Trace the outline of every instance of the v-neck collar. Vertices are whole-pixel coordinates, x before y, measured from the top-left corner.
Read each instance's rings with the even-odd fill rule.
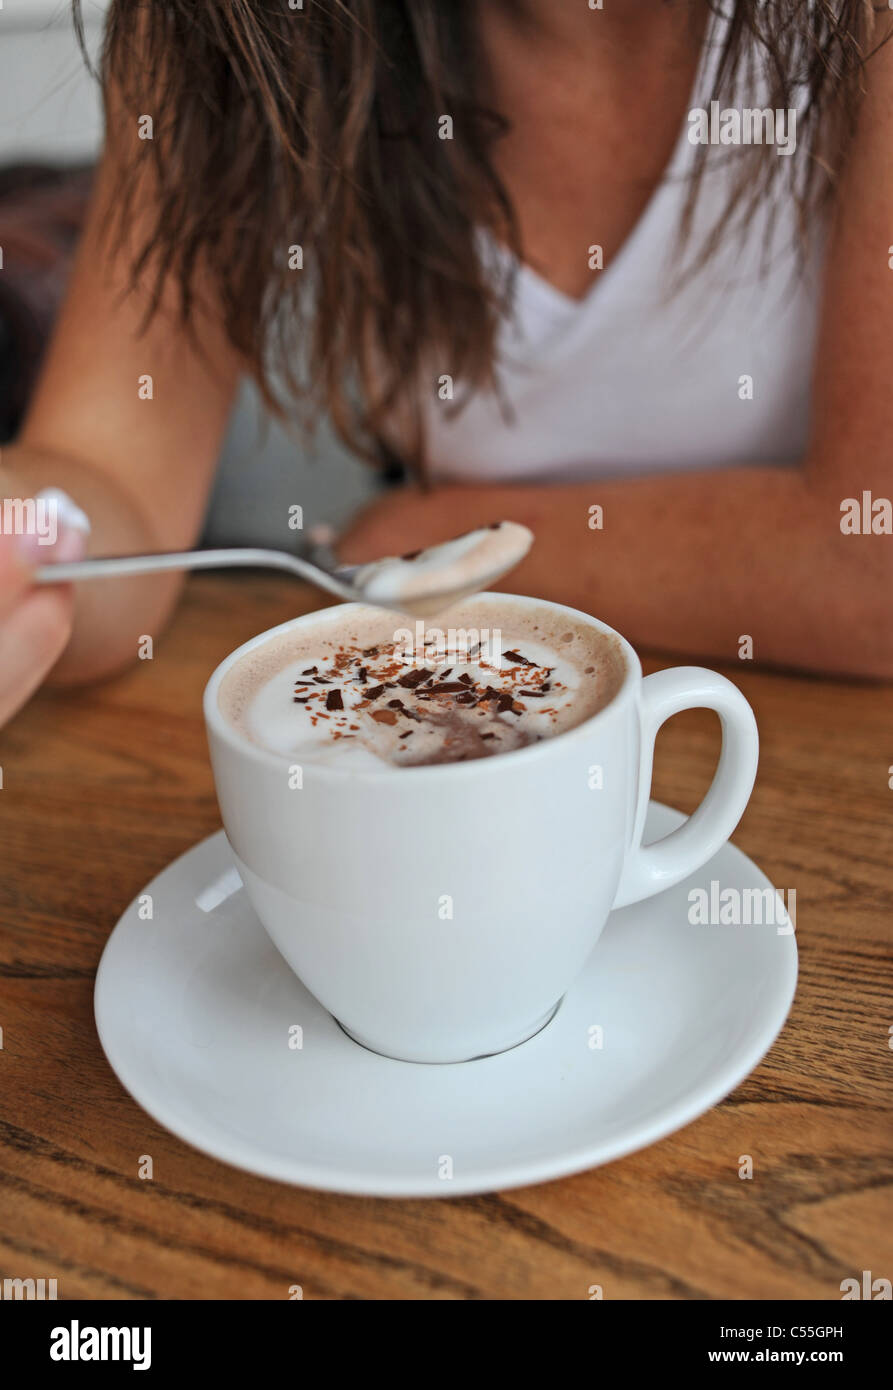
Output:
[[[674,180],[685,177],[693,156],[688,136],[690,111],[699,104],[698,99],[706,89],[712,66],[712,58],[718,47],[717,35],[722,16],[711,9],[696,69],[673,150],[647,202],[618,250],[602,271],[597,271],[592,284],[579,299],[561,290],[526,262],[521,261],[486,228],[479,228],[483,253],[513,267],[519,284],[523,284],[527,293],[536,297],[539,306],[556,324],[585,316],[596,302],[600,303],[645,234],[660,208],[668,189]]]

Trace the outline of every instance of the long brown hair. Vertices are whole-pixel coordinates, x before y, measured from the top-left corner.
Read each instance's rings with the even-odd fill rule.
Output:
[[[122,239],[141,177],[151,174],[151,224],[132,261],[132,284],[148,285],[156,307],[165,282],[176,285],[183,324],[193,320],[197,271],[209,274],[228,337],[271,404],[283,411],[298,403],[327,410],[343,439],[367,454],[390,413],[413,399],[406,387],[435,362],[470,389],[495,387],[494,341],[512,292],[512,273],[497,277],[480,263],[478,229],[484,225],[520,257],[519,233],[510,201],[493,165],[492,151],[506,123],[486,105],[476,64],[476,0],[129,0],[112,0],[101,60],[109,133],[130,154],[121,161],[115,223]],[[864,64],[874,39],[875,9],[867,0],[729,0],[731,6],[713,96],[753,82],[755,60],[767,85],[765,106],[798,109],[798,158],[780,160],[755,147],[709,240],[715,245],[729,221],[743,220],[758,199],[780,195],[772,181],[787,177],[801,220],[831,193],[854,122]],[[689,223],[704,169],[696,167],[682,225]],[[152,139],[138,139],[138,121],[152,116]],[[454,138],[441,138],[444,117],[452,118]],[[72,0],[82,41],[81,0]],[[416,453],[422,441],[414,420]]]

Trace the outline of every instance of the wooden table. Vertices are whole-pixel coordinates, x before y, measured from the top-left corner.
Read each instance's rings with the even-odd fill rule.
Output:
[[[840,1298],[840,1281],[849,1275],[893,1276],[889,1097],[891,1001],[885,982],[891,923],[892,693],[881,687],[761,673],[738,661],[725,668],[752,702],[761,728],[762,756],[756,792],[734,840],[781,888],[796,888],[801,977],[791,1019],[765,1061],[727,1100],[687,1128],[641,1153],[579,1176],[521,1190],[440,1201],[359,1199],[295,1189],[244,1174],[196,1152],[156,1125],[120,1086],[100,1050],[91,1006],[95,972],[107,936],[127,902],[170,860],[220,826],[199,704],[203,685],[217,661],[242,640],[316,604],[312,595],[286,579],[246,576],[193,578],[171,631],[157,643],[154,658],[98,689],[39,696],[0,736],[0,1027],[0,1276],[57,1276],[62,1298],[283,1299],[297,1282],[307,1298],[585,1299],[593,1282],[611,1299]],[[709,782],[718,740],[714,717],[697,711],[674,719],[658,741],[656,797],[691,811]],[[154,1158],[154,1181],[137,1179],[140,1155]],[[737,1176],[742,1153],[754,1158],[754,1180]]]

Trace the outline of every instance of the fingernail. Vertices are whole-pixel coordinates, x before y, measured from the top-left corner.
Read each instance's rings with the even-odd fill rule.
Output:
[[[60,489],[51,487],[39,491],[34,499],[33,523],[18,539],[20,553],[27,564],[33,566],[79,560],[85,555],[88,537],[91,529],[89,518],[71,497]]]

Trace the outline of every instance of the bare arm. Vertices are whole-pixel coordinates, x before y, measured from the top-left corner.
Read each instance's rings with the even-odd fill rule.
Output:
[[[114,193],[119,160],[141,157],[135,123],[120,114],[109,139],[66,299],[27,420],[17,444],[3,451],[4,494],[12,485],[29,495],[48,485],[64,489],[89,516],[92,526],[90,553],[121,553],[192,546],[197,538],[238,375],[238,365],[209,315],[199,326],[200,349],[193,345],[175,322],[170,294],[146,333],[138,332],[146,300],[140,293],[121,298],[126,282],[126,253],[113,259],[99,237]],[[76,591],[73,632],[53,678],[81,681],[112,671],[135,657],[140,634],[157,634],[171,611],[181,580],[175,576],[86,584]],[[58,641],[71,600],[61,591],[57,595]],[[152,399],[140,399],[140,378],[152,377]]]
[[[893,534],[846,535],[841,532],[841,502],[849,497],[893,498],[893,273],[888,264],[893,233],[893,182],[888,175],[893,148],[893,48],[890,43],[868,64],[868,91],[839,195],[829,254],[815,377],[815,417],[809,454],[795,470],[752,467],[565,486],[446,487],[426,496],[412,490],[374,505],[345,538],[344,557],[360,559],[419,546],[502,516],[522,521],[534,528],[538,540],[526,562],[505,585],[593,611],[642,645],[718,658],[737,656],[739,636],[750,635],[759,663],[893,679]],[[604,530],[589,530],[589,508],[596,503],[604,508]]]

